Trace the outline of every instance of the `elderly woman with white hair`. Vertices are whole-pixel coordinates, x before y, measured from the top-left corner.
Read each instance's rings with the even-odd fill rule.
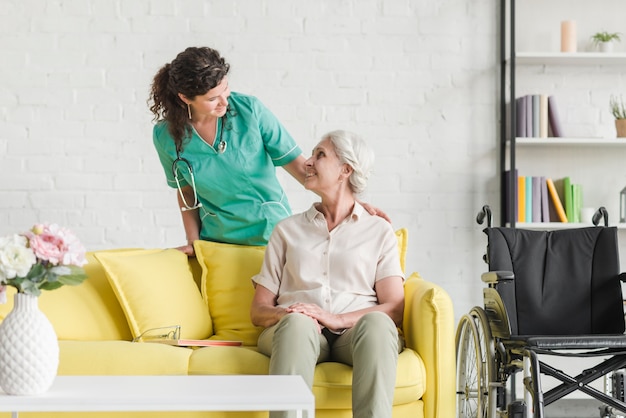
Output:
[[[325,135],[306,162],[305,188],[316,193],[322,199],[305,212],[286,218],[277,224],[269,240],[261,272],[252,279],[256,288],[251,310],[252,323],[266,328],[258,339],[258,349],[270,357],[270,374],[300,374],[311,388],[316,364],[325,361],[341,362],[353,366],[353,416],[359,418],[371,417],[380,418],[391,417],[398,354],[404,347],[397,328],[401,325],[404,299],[403,286],[404,277],[400,264],[396,238],[391,225],[382,218],[370,215],[357,201],[356,195],[364,191],[373,161],[373,155],[366,143],[355,134],[345,131],[334,131]],[[290,415],[283,412],[271,412],[271,418]]]

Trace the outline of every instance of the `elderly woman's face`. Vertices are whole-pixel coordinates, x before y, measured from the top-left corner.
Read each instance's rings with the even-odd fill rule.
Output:
[[[319,143],[314,149],[312,155],[305,163],[306,169],[306,175],[304,185],[306,189],[318,192],[327,189],[338,186],[345,177],[345,168],[346,164],[342,164],[339,160],[332,142],[326,138]]]

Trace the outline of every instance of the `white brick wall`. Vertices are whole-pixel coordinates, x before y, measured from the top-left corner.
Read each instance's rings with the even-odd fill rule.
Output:
[[[369,139],[377,154],[376,174],[364,199],[387,211],[396,226],[410,229],[408,268],[442,285],[453,295],[457,317],[481,301],[484,240],[473,216],[485,202],[498,207],[497,152],[497,0],[450,1],[402,0],[204,0],[0,0],[0,235],[24,230],[37,221],[52,221],[71,226],[90,250],[115,247],[163,247],[180,245],[184,237],[174,192],[165,185],[164,176],[151,142],[151,116],[145,104],[153,72],[187,46],[207,45],[219,49],[232,64],[231,85],[234,90],[256,95],[276,113],[308,154],[323,132],[339,128],[355,130]],[[612,122],[606,115],[573,108],[566,118],[579,121],[581,131]],[[314,198],[280,170],[295,211],[305,210]],[[624,9],[623,0],[604,0],[612,11]],[[559,17],[558,6],[533,0]],[[572,80],[555,73],[554,87]],[[603,106],[604,99],[591,96],[592,105]],[[603,94],[612,90],[611,85],[603,85]]]

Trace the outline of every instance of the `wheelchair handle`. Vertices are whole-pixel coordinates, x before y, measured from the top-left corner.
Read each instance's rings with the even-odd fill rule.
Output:
[[[594,226],[598,226],[599,223],[602,218],[604,218],[604,226],[608,226],[608,212],[605,207],[602,206],[595,212],[592,218],[592,222]]]
[[[484,205],[477,215],[476,218],[477,223],[481,225],[483,224],[485,217],[487,217],[487,226],[490,227],[492,226],[492,215],[490,207],[488,205]]]

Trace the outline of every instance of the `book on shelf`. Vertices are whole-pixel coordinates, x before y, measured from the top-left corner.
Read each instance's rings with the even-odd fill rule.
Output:
[[[550,196],[548,194],[548,184],[544,175],[539,178],[539,186],[541,189],[541,222],[550,222],[550,206],[548,202],[550,200]]]
[[[550,195],[549,204],[550,214],[550,218],[549,218],[551,222],[562,222],[567,223],[568,221],[562,201],[561,196],[558,191],[557,185],[552,178],[547,178],[546,183],[549,195]]]
[[[564,203],[566,215],[569,222],[574,222],[574,208],[573,201],[572,186],[570,177],[563,177],[563,187]]]
[[[526,183],[525,185],[526,180],[526,176],[518,176],[517,193],[517,222],[521,223],[526,222]]]
[[[582,186],[579,184],[572,184],[572,195],[573,217],[573,222],[580,223],[581,219],[580,215],[582,207],[583,199]]]
[[[557,108],[556,99],[551,94],[548,98],[548,114],[549,128],[550,132],[549,133],[551,137],[563,137],[563,131],[562,133],[561,123],[558,112]]]
[[[549,128],[548,105],[548,94],[540,94],[539,97],[539,130],[538,137],[543,138],[547,138],[549,134]]]
[[[533,114],[532,97],[531,95],[526,95],[526,136],[529,137],[533,137],[533,133],[532,114]]]
[[[516,137],[531,137],[538,138],[559,137],[563,137],[561,122],[559,118],[559,114],[554,96],[546,94],[531,94],[518,97],[515,100],[516,112],[515,116],[516,124]]]
[[[526,222],[533,222],[533,185],[532,176],[526,176],[525,181],[526,192],[525,193],[525,218]]]
[[[532,194],[532,222],[542,222],[541,201],[541,177],[537,176],[532,176],[531,178],[532,184],[531,182]]]
[[[532,101],[532,137],[539,137],[540,135],[540,94],[534,94],[530,96]]]
[[[516,137],[527,137],[526,130],[526,96],[521,96],[516,99]]]
[[[514,210],[514,218],[517,223],[537,223],[548,222],[577,223],[581,221],[580,214],[583,203],[583,190],[581,185],[573,183],[570,177],[555,179],[544,176],[532,176],[516,175],[511,183],[511,171],[507,170],[504,174],[505,188],[505,222],[510,223],[510,207]],[[514,190],[510,192],[511,185]]]
[[[517,196],[518,184],[517,175],[518,171],[516,169],[514,172],[514,176],[511,180],[511,170],[506,170],[504,174],[504,189],[505,193],[504,210],[504,217],[505,223],[511,223],[510,212],[511,212],[510,207],[514,209],[513,219],[518,220]],[[511,193],[511,186],[513,187],[513,191]],[[510,184],[513,179],[513,184]]]

